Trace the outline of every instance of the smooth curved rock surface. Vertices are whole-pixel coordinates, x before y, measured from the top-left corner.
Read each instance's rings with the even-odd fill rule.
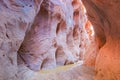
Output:
[[[95,66],[96,70],[96,79],[94,80],[119,80],[120,78],[120,59],[120,51],[119,53],[120,45],[120,26],[119,28],[120,22],[120,17],[119,13],[120,13],[119,7],[120,5],[120,1],[118,0],[87,0],[83,0],[83,2],[87,10],[88,17],[92,24],[93,24],[97,41],[100,49],[98,54],[97,57]]]

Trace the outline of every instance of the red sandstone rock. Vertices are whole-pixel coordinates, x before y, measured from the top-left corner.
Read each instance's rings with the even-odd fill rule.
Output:
[[[120,57],[119,53],[120,45],[120,26],[119,28],[120,22],[120,14],[119,16],[120,10],[118,10],[120,5],[120,1],[118,0],[83,0],[84,3],[87,10],[88,17],[92,24],[93,24],[95,31],[96,38],[100,49],[98,53],[96,62],[95,66],[96,70],[96,79],[94,80],[120,80],[120,62]]]

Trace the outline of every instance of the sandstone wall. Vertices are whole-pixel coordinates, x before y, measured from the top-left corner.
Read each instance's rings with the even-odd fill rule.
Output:
[[[78,60],[82,60],[84,59],[85,49],[90,43],[89,41],[89,37],[86,32],[84,27],[86,23],[87,19],[85,15],[85,11],[83,5],[80,0],[1,0],[0,3],[0,55],[0,80],[17,80],[19,75],[17,74],[22,71],[18,67],[22,65],[28,67],[28,69],[25,68],[25,72],[29,69],[35,70],[46,69],[50,69],[54,68],[58,66],[70,64],[77,62]]]
[[[120,57],[119,53],[120,45],[120,16],[119,14],[120,12],[119,8],[120,4],[120,0],[81,0],[66,0],[1,0],[0,3],[0,60],[0,80],[17,80],[19,75],[18,76],[19,71],[25,73],[30,69],[34,71],[41,70],[52,69],[56,67],[74,63],[80,60],[84,62],[84,65],[91,66],[95,67],[96,71],[96,76],[95,80],[120,80],[120,60],[119,62]],[[87,16],[85,15],[86,11],[82,3],[83,2],[87,10]],[[92,32],[92,24],[96,33]],[[20,67],[21,65],[25,67],[22,71]],[[28,77],[31,75],[27,75]],[[23,74],[20,75],[23,76]]]
[[[99,52],[97,56],[96,65],[95,63],[96,73],[96,79],[94,80],[119,80],[120,78],[120,59],[120,50],[119,52],[120,46],[120,26],[119,28],[120,22],[120,14],[119,16],[120,10],[119,11],[120,5],[120,1],[118,0],[83,0],[83,2],[87,10],[88,17],[92,24],[93,24],[97,41],[99,46]]]
[[[84,26],[87,20],[87,18],[86,18],[83,5],[80,0],[73,0],[75,1],[69,0],[70,1],[66,0],[62,1],[63,0],[55,0],[57,1],[51,0],[44,0],[41,5],[40,10],[35,18],[34,22],[31,27],[31,29],[27,32],[24,40],[19,50],[19,56],[21,57],[25,64],[27,66],[31,69],[34,70],[47,69],[51,69],[57,67],[55,66],[60,66],[68,64],[72,64],[72,63],[76,62],[81,59],[83,60],[83,56],[85,52],[85,48],[89,42],[87,44],[88,38],[87,34],[84,27]]]
[[[17,80],[17,52],[20,46],[23,41],[25,36],[25,32],[27,31],[28,27],[30,27],[37,13],[39,4],[41,4],[41,1],[37,2],[34,2],[30,0],[22,1],[24,0],[0,0],[0,80]]]

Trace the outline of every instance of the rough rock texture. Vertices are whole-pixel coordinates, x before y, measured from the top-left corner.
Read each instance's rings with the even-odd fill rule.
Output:
[[[73,63],[84,59],[85,49],[90,42],[89,41],[89,36],[88,36],[84,26],[87,24],[87,19],[85,15],[85,11],[83,5],[80,0],[1,0],[0,3],[0,20],[1,18],[0,25],[0,72],[0,80],[17,80],[19,75],[19,78],[20,77],[24,77],[26,78],[23,73],[27,72],[27,70],[32,69],[32,70],[49,69],[54,68],[57,66],[59,66]],[[29,73],[28,76],[29,77],[31,73]],[[25,68],[26,65],[28,68]]]
[[[51,69],[56,67],[57,66],[69,64],[73,63],[81,59],[83,59],[83,56],[85,52],[85,48],[87,43],[83,43],[88,41],[88,37],[84,27],[85,24],[87,19],[85,15],[84,9],[82,4],[80,0],[63,0],[65,1],[59,0],[44,0],[41,5],[40,10],[35,18],[34,22],[31,27],[31,29],[27,32],[24,40],[18,52],[20,57],[24,61],[26,66],[33,70],[47,69]]]
[[[96,65],[95,63],[96,73],[96,79],[94,80],[120,80],[120,50],[119,52],[120,48],[120,17],[120,0],[83,0],[83,2],[87,10],[88,17],[91,22],[93,25],[95,31],[96,39],[99,44],[99,52],[97,56]]]
[[[30,0],[0,0],[0,80],[17,80],[17,52],[21,44],[24,39],[25,33],[33,21],[35,16],[36,16],[38,9],[37,7],[40,6],[37,4],[41,4],[41,1],[37,2],[34,2]]]

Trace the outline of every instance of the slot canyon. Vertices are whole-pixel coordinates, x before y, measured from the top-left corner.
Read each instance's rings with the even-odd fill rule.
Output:
[[[120,0],[0,0],[0,80],[120,80],[120,22]]]

